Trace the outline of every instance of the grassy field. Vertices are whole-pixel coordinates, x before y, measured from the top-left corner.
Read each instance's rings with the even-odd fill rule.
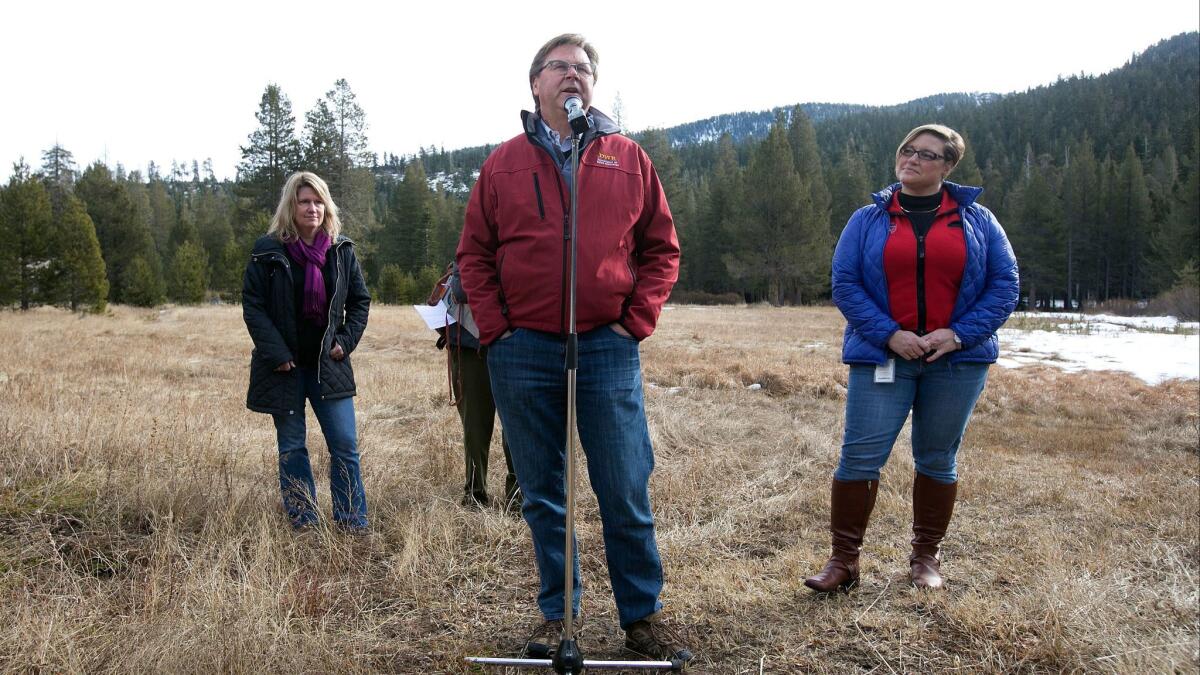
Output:
[[[361,444],[374,536],[355,539],[326,528],[298,538],[279,512],[274,432],[269,418],[243,408],[250,343],[236,306],[140,310],[115,306],[107,316],[77,316],[51,309],[0,315],[0,671],[329,672],[470,673],[464,655],[515,655],[536,619],[536,579],[527,529],[521,520],[497,511],[471,512],[458,507],[462,468],[459,421],[447,402],[444,357],[409,307],[376,307],[355,359]],[[801,584],[828,556],[828,485],[839,447],[847,370],[839,363],[841,319],[832,308],[670,308],[642,350],[650,424],[658,459],[652,489],[667,580],[664,600],[675,617],[689,625],[698,656],[691,673],[1005,671],[1196,672],[1200,667],[1200,463],[1197,382],[1170,382],[1153,388],[1121,373],[1065,374],[1049,368],[994,369],[960,453],[961,496],[945,547],[947,590],[921,593],[906,586],[912,465],[906,430],[885,473],[863,556],[863,586],[848,596],[816,597]],[[583,649],[589,658],[621,658],[622,637],[609,590],[594,499],[584,488],[579,533],[585,581]],[[327,455],[312,423],[316,475],[327,475]],[[497,447],[490,482],[501,485],[503,464]],[[322,506],[328,512],[327,480],[320,480]]]

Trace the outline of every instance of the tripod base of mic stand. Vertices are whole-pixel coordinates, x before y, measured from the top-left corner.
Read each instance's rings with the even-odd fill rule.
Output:
[[[577,675],[583,671],[583,657],[574,639],[562,639],[552,659],[553,669],[560,675]]]
[[[551,669],[559,675],[579,675],[587,670],[664,670],[678,672],[683,671],[684,663],[678,660],[666,661],[641,661],[633,660],[623,661],[585,660],[574,639],[566,639],[561,641],[552,659],[506,658],[466,657],[466,662],[484,665],[503,666],[519,666]]]
[[[678,661],[644,661],[634,660],[620,661],[596,660],[584,659],[580,670],[570,672],[581,673],[588,670],[655,670],[679,672],[683,670],[685,663]],[[506,658],[488,657],[467,657],[465,662],[500,667],[517,667],[555,669],[553,659]]]

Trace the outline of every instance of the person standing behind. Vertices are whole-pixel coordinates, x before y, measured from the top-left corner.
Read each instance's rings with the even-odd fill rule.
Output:
[[[451,393],[462,424],[465,465],[465,480],[462,506],[470,508],[481,508],[489,503],[487,488],[487,477],[491,440],[493,436],[496,409],[493,399],[487,363],[487,348],[479,343],[474,326],[464,326],[465,320],[471,317],[466,294],[462,287],[456,264],[452,263],[454,272],[447,275],[447,293],[451,294],[455,323],[437,330],[441,334],[436,346],[449,350]],[[501,438],[507,471],[502,509],[520,509],[521,498],[506,437],[502,434]]]
[[[311,405],[330,451],[330,477],[334,523],[352,533],[364,533],[368,526],[367,505],[361,476],[353,396],[357,393],[350,358],[367,325],[370,297],[355,255],[353,242],[340,234],[339,214],[325,182],[312,172],[297,172],[288,178],[267,234],[257,239],[245,272],[242,299],[244,322],[253,341],[247,408],[272,415],[277,432],[280,486],[284,508],[294,528],[303,529],[317,523],[316,492],[306,444],[305,400]]]
[[[644,409],[638,342],[650,335],[678,274],[679,246],[665,194],[648,156],[607,117],[590,106],[598,61],[596,50],[580,35],[564,34],[549,40],[535,55],[528,75],[536,111],[522,113],[523,133],[502,144],[487,159],[470,196],[457,257],[482,344],[487,345],[492,386],[524,498],[523,514],[531,532],[541,583],[538,604],[544,619],[527,642],[526,653],[539,658],[556,650],[564,618],[566,387],[565,356],[568,314],[569,205],[572,191],[578,184],[577,387],[578,433],[599,507],[610,579],[628,650],[655,659],[690,660],[692,653],[665,620],[659,598],[663,580],[648,487],[654,460]],[[594,124],[582,137],[578,177],[570,173],[571,130],[563,104],[577,96]],[[573,612],[578,615],[581,587],[575,554]]]
[[[971,414],[999,352],[996,332],[1015,308],[1018,294],[1018,265],[1004,230],[990,211],[975,201],[983,190],[945,181],[967,150],[961,135],[946,126],[930,124],[912,129],[895,151],[895,173],[899,181],[872,196],[875,202],[854,213],[840,236],[833,258],[832,299],[847,320],[842,361],[850,366],[843,443],[831,490],[832,556],[821,571],[803,583],[816,591],[847,590],[857,583],[859,550],[876,497],[880,473],[911,410],[914,465],[911,583],[922,588],[942,587],[939,547],[950,522],[957,491],[957,453]]]

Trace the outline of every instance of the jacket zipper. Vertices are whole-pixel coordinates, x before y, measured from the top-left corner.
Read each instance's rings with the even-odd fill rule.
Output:
[[[563,193],[564,182],[562,176],[558,173],[557,180],[561,208],[563,215],[563,245],[560,302],[560,334],[565,336],[569,332],[566,325],[567,317],[567,303],[569,290],[568,267],[569,248],[571,236],[570,231],[569,209]],[[574,176],[574,180],[578,185],[578,176]]]
[[[327,325],[322,340],[322,351],[324,351],[325,338],[333,326],[333,310],[336,300],[338,290],[342,282],[342,268],[338,251],[345,243],[343,240],[330,249],[334,251],[334,263],[337,270],[334,291],[330,298],[329,308],[327,311]],[[317,361],[317,382],[321,385],[321,366],[323,354],[319,354]],[[325,396],[322,391],[321,399],[325,401]]]
[[[558,189],[563,216],[564,241],[563,245],[562,278],[560,312],[560,334],[565,336],[568,332],[566,328],[567,310],[568,261],[570,238],[569,210],[564,197],[564,182],[561,171],[557,170],[557,163],[555,163],[556,184]],[[582,161],[582,153],[587,144],[607,134],[601,134],[595,133],[589,139],[586,134],[580,143],[581,155],[579,165],[579,173],[581,173],[584,165]],[[554,161],[553,157],[548,149],[544,147],[527,132],[526,135],[530,143],[541,150]],[[573,175],[573,181],[577,187],[580,175]],[[538,186],[535,173],[535,186]],[[571,155],[567,154],[568,161]],[[539,208],[541,203],[539,198]]]
[[[925,286],[925,234],[917,234],[917,225],[913,224],[914,231],[917,241],[916,279],[917,297],[917,335],[922,336],[926,334],[926,309]]]

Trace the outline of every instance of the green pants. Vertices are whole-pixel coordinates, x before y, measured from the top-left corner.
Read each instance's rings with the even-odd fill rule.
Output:
[[[495,411],[486,359],[486,347],[479,350],[446,346],[451,351],[452,385],[464,433],[465,469],[464,499],[471,499],[486,504],[488,500],[487,479],[490,443],[493,435]],[[502,442],[507,468],[505,487],[505,504],[510,504],[519,499],[519,491],[507,442],[502,434]]]

